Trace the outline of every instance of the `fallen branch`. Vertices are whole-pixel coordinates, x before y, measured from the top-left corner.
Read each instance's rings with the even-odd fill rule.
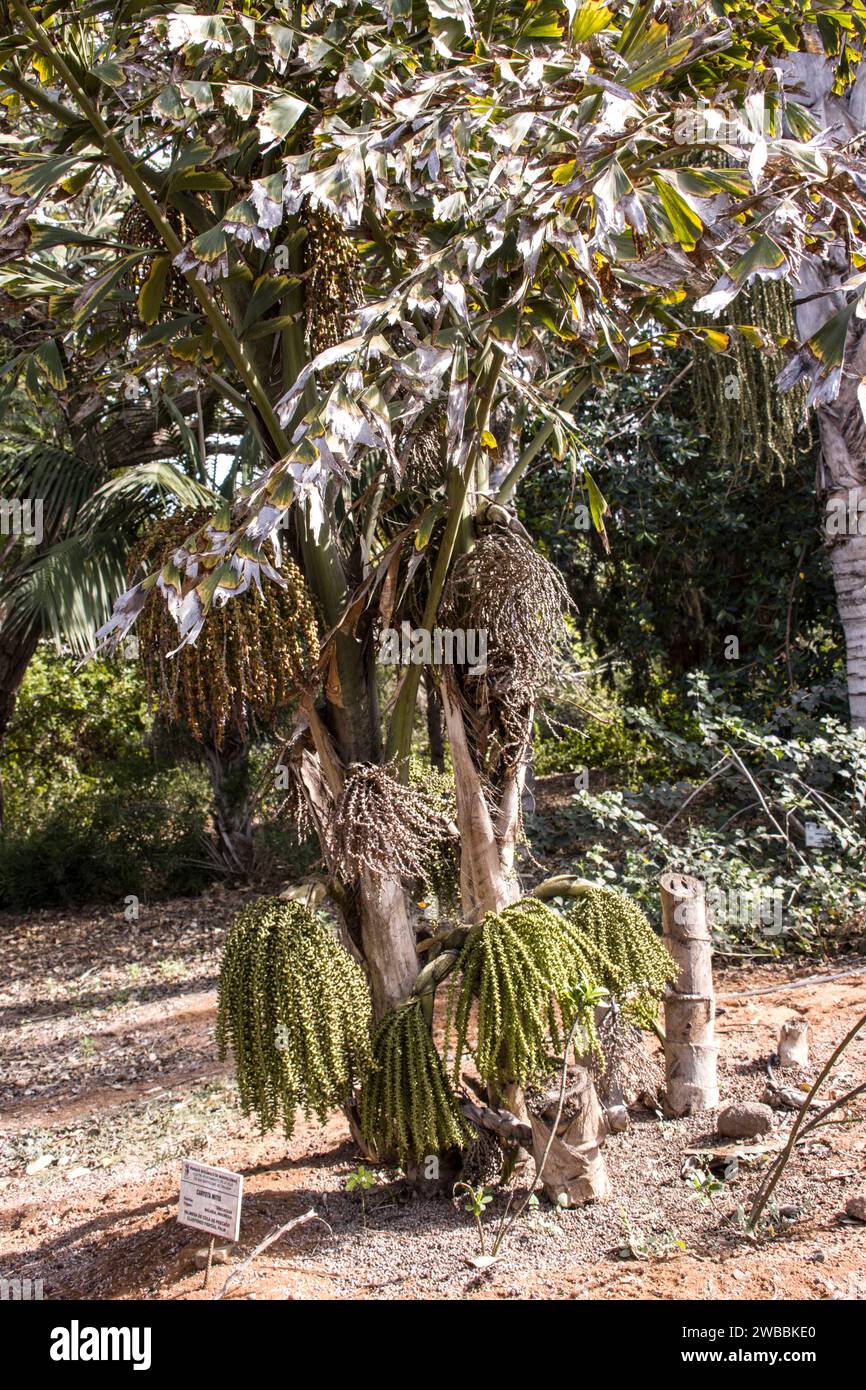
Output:
[[[245,1268],[250,1265],[253,1259],[288,1232],[302,1225],[314,1220],[322,1222],[330,1232],[330,1227],[312,1208],[298,1217],[294,1218],[272,1233],[259,1243],[255,1248],[229,1275],[219,1293],[215,1295],[213,1301],[218,1301],[223,1298],[230,1288],[240,1277]]]
[[[790,990],[838,980],[844,978],[866,973],[866,964],[850,969],[830,974],[817,974],[794,981],[775,985],[769,985],[745,991],[720,994],[718,999],[725,1000],[752,997],[769,994],[785,992]]]
[[[797,1115],[785,1146],[778,1158],[771,1167],[759,1188],[748,1219],[748,1225],[754,1230],[791,1156],[814,1097],[831,1070],[837,1059],[857,1034],[866,1024],[866,1014],[864,1014],[839,1043],[822,1069],[805,1099]],[[819,1117],[815,1117],[816,1123]]]
[[[728,752],[733,761],[747,779],[756,795],[769,821],[781,837],[798,858],[804,866],[809,862],[793,842],[790,835],[783,829],[773,815],[767,800],[761,788],[743,760],[735,750],[729,745]],[[791,822],[800,833],[805,834],[804,829],[794,817],[790,816]]]
[[[729,768],[731,759],[727,757],[722,760],[705,780],[691,792],[662,828],[663,834],[668,830],[693,800],[724,772]]]

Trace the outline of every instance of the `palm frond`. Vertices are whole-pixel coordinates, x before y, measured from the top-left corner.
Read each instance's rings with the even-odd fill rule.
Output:
[[[44,530],[49,537],[61,527],[72,524],[105,475],[99,464],[89,462],[77,454],[64,449],[40,443],[28,449],[16,450],[6,442],[0,450],[0,495],[41,500],[44,508]]]
[[[104,524],[107,517],[118,512],[127,517],[129,504],[148,502],[152,513],[155,502],[161,503],[160,511],[167,500],[174,500],[181,509],[197,510],[203,507],[216,507],[221,499],[216,493],[182,472],[172,463],[162,460],[155,460],[127,468],[97,488],[82,511],[82,522],[87,525]]]
[[[7,591],[6,598],[11,601],[13,622],[26,627],[36,623],[59,644],[66,644],[75,655],[83,656],[93,650],[95,632],[110,614],[115,597],[125,586],[125,564],[126,546],[122,537],[109,538],[102,535],[94,546],[78,535],[64,539],[36,557],[24,572],[17,575],[11,592]]]

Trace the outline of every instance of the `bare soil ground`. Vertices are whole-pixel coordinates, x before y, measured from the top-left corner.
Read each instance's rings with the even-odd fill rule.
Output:
[[[359,1196],[344,1189],[359,1159],[340,1116],[323,1127],[299,1124],[293,1137],[260,1133],[236,1108],[230,1066],[218,1063],[213,1042],[218,955],[227,925],[248,894],[217,892],[144,910],[136,927],[109,912],[38,913],[0,918],[0,1276],[42,1278],[46,1298],[210,1299],[260,1239],[313,1206],[320,1217],[278,1241],[241,1271],[229,1299],[631,1298],[786,1299],[866,1298],[866,1227],[843,1217],[846,1199],[866,1189],[866,1105],[858,1101],[800,1147],[781,1184],[773,1234],[758,1245],[735,1228],[737,1204],[747,1204],[767,1159],[742,1162],[711,1201],[698,1197],[683,1172],[687,1149],[719,1145],[711,1116],[672,1122],[636,1109],[628,1132],[608,1140],[605,1150],[615,1196],[608,1204],[556,1215],[546,1203],[518,1222],[498,1263],[482,1274],[466,1263],[479,1247],[470,1217],[445,1198],[408,1198],[388,1170],[366,1198],[366,1224]],[[760,1098],[781,1022],[796,1015],[809,1020],[815,1070],[866,1007],[866,957],[847,954],[830,960],[727,966],[717,976],[722,1099]],[[194,1258],[207,1239],[175,1222],[180,1158],[194,1158],[245,1173],[241,1242],[213,1272],[207,1293]],[[866,1036],[848,1050],[825,1088],[828,1100],[866,1077]],[[492,1230],[503,1200],[498,1196],[484,1217]],[[776,1144],[791,1122],[789,1112],[777,1121]],[[821,982],[797,988],[797,981],[817,973]]]

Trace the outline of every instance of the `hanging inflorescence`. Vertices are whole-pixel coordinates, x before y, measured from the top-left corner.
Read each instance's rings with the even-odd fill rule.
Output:
[[[324,1123],[329,1112],[350,1098],[354,1081],[366,1073],[371,1061],[370,1042],[371,999],[363,970],[337,940],[329,924],[298,904],[266,897],[246,907],[236,919],[227,938],[220,971],[216,1037],[221,1058],[231,1049],[234,1058],[240,1102],[245,1114],[255,1113],[263,1132],[281,1120],[287,1135],[291,1135],[297,1110]]]
[[[133,199],[122,218],[117,231],[117,240],[131,246],[150,249],[160,256],[168,256],[169,252],[148,214],[137,200]],[[198,310],[198,303],[183,274],[172,267],[169,271],[161,300],[160,315],[164,318],[171,318]],[[139,323],[137,304],[138,296],[153,267],[153,257],[136,262],[126,273],[123,283],[135,296],[134,301],[121,303],[123,316],[131,323]],[[181,241],[185,244],[191,234],[183,213],[169,206],[160,210]]]
[[[421,876],[423,890],[435,896],[439,918],[458,914],[460,909],[460,847],[459,836],[456,832],[456,798],[453,777],[433,767],[427,762],[413,755],[409,761],[409,785],[423,796],[435,815],[438,828],[427,844],[423,859]]]
[[[444,483],[447,469],[447,451],[446,447],[447,431],[445,415],[442,410],[432,410],[419,426],[412,429],[411,440],[406,456],[403,482],[406,488],[427,492],[433,492]]]
[[[630,1021],[622,1007],[615,1005],[606,1011],[597,1029],[600,1052],[591,1054],[587,1061],[600,1097],[604,1103],[615,1100],[618,1104],[624,1097],[626,1103],[644,1097],[656,1109],[663,1080],[663,1072],[657,1061],[647,1051],[640,1028]]]
[[[303,790],[300,778],[291,771],[285,791],[285,795],[277,808],[277,813],[291,828],[297,841],[302,843],[315,832],[315,826],[309,804]]]
[[[427,1025],[420,999],[414,999],[385,1014],[373,1037],[373,1064],[362,1089],[360,1105],[361,1128],[364,1138],[381,1155],[395,1154],[402,1163],[411,1158],[420,1159],[468,1143],[472,1136],[462,1114]]]
[[[277,715],[317,681],[318,631],[314,607],[298,566],[285,553],[278,569],[287,586],[269,585],[266,599],[253,589],[212,610],[197,640],[178,650],[178,628],[156,586],[148,596],[138,622],[139,653],[149,696],[169,723],[183,723],[196,741],[211,740],[219,749],[229,736],[246,743],[256,727],[271,727]],[[129,567],[130,578],[141,567],[146,573],[164,565],[181,543],[196,532],[203,551],[210,545],[203,530],[204,514],[172,516],[151,529],[146,541],[132,552]]]
[[[716,331],[727,335],[730,343],[722,353],[703,345],[694,353],[692,398],[701,430],[710,438],[715,453],[734,471],[755,469],[765,476],[785,474],[795,467],[798,454],[812,451],[811,427],[804,422],[805,384],[783,393],[774,384],[786,361],[777,339],[796,341],[797,335],[790,289],[783,283],[759,279],[726,308],[713,326]],[[760,348],[751,340],[755,335],[735,330],[736,323],[757,329],[763,342]]]
[[[600,970],[599,983],[612,994],[626,999],[628,1013],[638,1021],[651,1027],[658,1011],[658,1004],[667,984],[676,978],[677,967],[641,909],[625,895],[605,886],[584,890],[565,914],[569,922],[595,951]]]
[[[430,847],[449,833],[446,819],[420,788],[405,785],[398,781],[386,766],[371,764],[352,764],[347,770],[344,788],[335,806],[328,829],[329,848],[340,876],[349,881],[368,871],[375,877],[392,876],[423,881]]]
[[[356,250],[339,221],[322,207],[309,207],[304,215],[307,234],[304,244],[304,263],[307,276],[306,299],[306,338],[312,357],[346,339],[352,313],[358,308],[363,298]]]
[[[578,986],[599,987],[608,963],[601,961],[591,941],[582,937],[562,915],[535,898],[525,898],[497,913],[490,913],[470,932],[457,963],[455,977],[449,992],[446,1046],[454,1035],[454,1075],[458,1076],[463,1052],[467,1050],[473,1006],[477,1001],[477,1040],[473,1055],[480,1078],[488,1085],[507,1080],[524,1086],[548,1074],[552,1051],[562,1050],[565,1032],[570,1027],[569,1000]],[[595,1046],[592,1021],[587,1018],[582,1043],[588,1048]]]
[[[486,633],[487,650],[486,669],[468,667],[462,673],[462,694],[469,708],[492,718],[493,747],[480,754],[480,763],[492,770],[498,758],[511,768],[523,760],[532,712],[538,693],[560,665],[566,636],[564,617],[571,601],[560,573],[520,533],[497,527],[482,534],[471,552],[461,557],[454,566],[443,596],[442,615],[448,626]]]

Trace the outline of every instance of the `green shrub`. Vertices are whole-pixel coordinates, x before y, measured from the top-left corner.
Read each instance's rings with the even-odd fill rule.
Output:
[[[206,855],[207,788],[201,773],[193,767],[160,772],[121,791],[68,781],[65,797],[43,817],[33,817],[26,827],[8,823],[0,842],[0,908],[34,908],[58,904],[71,906],[100,902],[118,902],[132,894],[143,900],[199,893],[214,876]]]
[[[5,823],[0,842],[0,907],[9,909],[117,901],[133,894],[143,899],[199,892],[214,875],[207,854],[208,783],[203,771],[194,765],[160,766],[150,746],[151,726],[142,684],[133,662],[94,662],[77,668],[75,661],[42,643],[30,664],[9,729],[3,756]]]
[[[579,791],[558,830],[561,843],[585,845],[581,854],[570,853],[568,867],[581,876],[604,881],[633,897],[653,921],[659,922],[658,877],[665,868],[691,873],[705,881],[714,910],[716,943],[747,942],[772,955],[791,948],[813,950],[837,928],[866,910],[866,736],[828,715],[818,716],[826,701],[823,692],[804,692],[762,724],[751,721],[698,676],[691,681],[698,737],[691,739],[667,729],[645,711],[631,711],[647,735],[668,749],[671,767],[693,766],[689,777],[647,782],[640,788]],[[804,834],[807,821],[823,829],[826,844],[807,847]],[[543,823],[531,827],[541,842],[552,833]]]

